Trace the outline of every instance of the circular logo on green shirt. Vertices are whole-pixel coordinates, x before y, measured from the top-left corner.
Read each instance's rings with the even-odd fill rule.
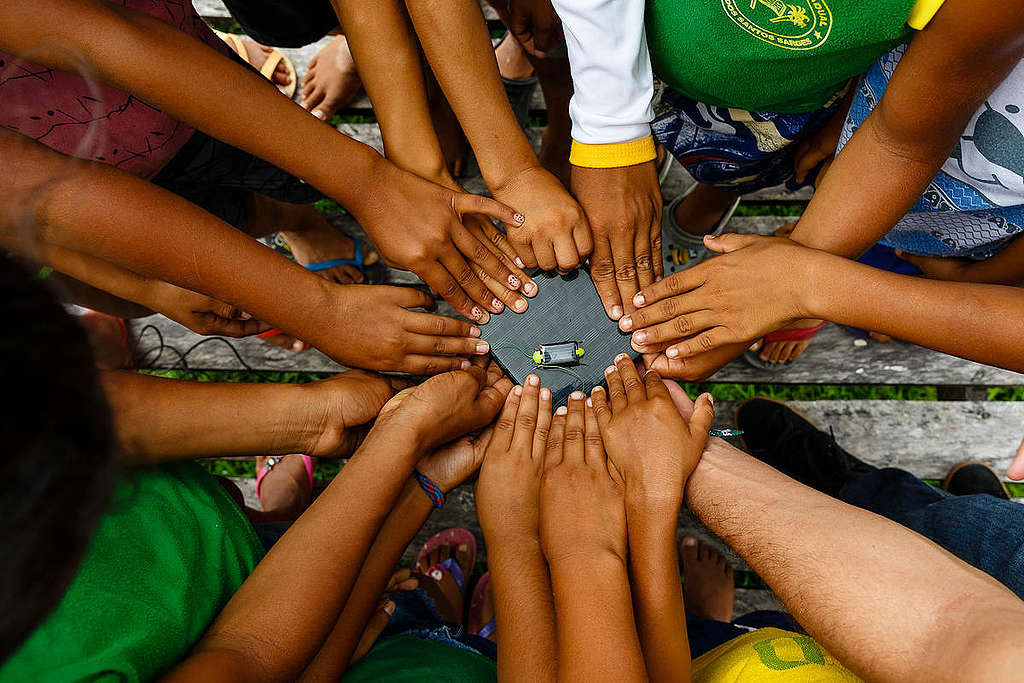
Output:
[[[813,50],[827,41],[832,27],[832,13],[824,0],[794,0],[787,2],[783,0],[721,0],[722,6],[732,21],[758,39],[781,48],[791,50]]]

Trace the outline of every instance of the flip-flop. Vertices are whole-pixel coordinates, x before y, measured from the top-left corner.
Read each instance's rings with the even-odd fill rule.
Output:
[[[294,96],[298,82],[297,73],[293,62],[276,48],[272,48],[259,72],[266,78],[272,82],[272,76],[279,63],[283,63],[291,81],[287,86],[277,86],[280,91],[290,99]],[[237,35],[215,31],[220,38],[231,47],[242,60],[251,65],[246,48],[241,37]]]
[[[482,618],[481,614],[485,599],[484,596],[490,581],[489,571],[478,580],[474,588],[467,616],[467,632],[487,639],[496,629],[496,620],[493,618],[485,624],[482,623]]]
[[[470,572],[475,565],[477,553],[477,546],[475,538],[471,532],[463,528],[450,528],[437,533],[428,539],[418,554],[414,566],[422,564],[431,551],[440,546],[447,545],[454,548],[461,544],[466,544],[469,548],[470,559],[469,566]],[[451,574],[461,592],[465,595],[468,578],[453,555],[439,564],[428,568],[426,573],[436,580],[440,580],[440,576],[433,576],[432,572],[437,571]]]
[[[258,499],[262,505],[260,490],[262,481],[270,470],[279,463],[283,458],[289,456],[271,456],[266,462],[257,474],[256,483],[256,491]],[[314,468],[312,458],[307,455],[301,455],[308,477],[311,489],[314,483],[313,472]]]
[[[694,183],[665,207],[662,216],[662,256],[665,275],[694,266],[715,255],[704,246],[703,238],[688,234],[674,219],[675,209],[696,189],[699,183]],[[737,198],[732,205],[725,210],[716,223],[709,235],[718,236],[724,233],[727,225],[740,204],[740,198]],[[667,154],[667,160],[673,159],[672,154]],[[667,168],[663,167],[663,171],[667,174]],[[671,163],[667,163],[667,167],[671,168]]]
[[[533,93],[539,81],[535,74],[523,79],[511,79],[501,76],[502,83],[515,117],[521,128],[527,129],[529,125],[529,108]],[[496,50],[510,34],[506,32],[495,44],[493,49]]]
[[[766,334],[762,339],[762,350],[765,344],[774,342],[801,341],[812,339],[827,323],[823,322],[814,327],[801,329],[782,329]],[[760,358],[760,351],[752,351],[748,349],[743,355],[745,361],[753,367],[773,372],[780,372],[786,369],[793,361],[787,361],[780,363],[765,361]]]

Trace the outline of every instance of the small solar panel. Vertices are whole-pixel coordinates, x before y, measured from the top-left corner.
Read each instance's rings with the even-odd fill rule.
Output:
[[[581,269],[564,276],[551,272],[541,273],[533,278],[539,289],[525,313],[518,314],[507,308],[481,327],[481,336],[490,344],[491,354],[504,371],[517,383],[522,384],[529,373],[540,376],[542,385],[551,389],[554,406],[563,405],[572,391],[581,390],[588,394],[593,387],[604,382],[604,371],[618,354],[626,353],[635,358],[638,354],[630,347],[630,335],[619,330],[616,322],[608,318],[588,272]],[[576,342],[584,353],[575,363],[555,366],[540,365],[532,358],[543,346]]]

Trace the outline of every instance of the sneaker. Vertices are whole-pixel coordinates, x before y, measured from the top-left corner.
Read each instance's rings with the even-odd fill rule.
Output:
[[[943,481],[941,486],[943,490],[958,496],[977,494],[988,494],[999,499],[1010,500],[1010,494],[996,472],[987,464],[975,461],[968,461],[953,466]]]
[[[735,420],[737,428],[745,432],[741,438],[748,453],[790,477],[821,492],[834,497],[848,482],[878,469],[853,456],[839,446],[830,430],[827,434],[801,414],[780,402],[764,398],[755,398],[742,402],[736,409]]]
[[[674,219],[675,208],[690,195],[697,186],[695,182],[681,195],[675,199],[664,209],[662,219],[662,247],[664,270],[666,275],[689,268],[709,258],[712,254],[704,245],[702,236],[696,236],[686,232]],[[722,234],[739,204],[738,197],[734,204],[722,215],[711,234],[715,236]]]

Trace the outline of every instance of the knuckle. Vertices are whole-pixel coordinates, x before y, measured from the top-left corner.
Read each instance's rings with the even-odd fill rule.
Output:
[[[453,280],[450,280],[443,286],[441,294],[444,298],[449,299],[456,296],[461,290],[457,282]]]
[[[528,413],[519,415],[518,419],[518,423],[522,428],[527,429],[533,429],[536,424],[536,417],[533,415]]]
[[[652,270],[652,260],[650,254],[641,254],[636,257],[636,267],[638,271],[648,271]]]
[[[496,429],[500,431],[512,431],[515,426],[515,421],[513,418],[505,416],[498,419],[496,423]]]
[[[437,338],[432,341],[431,345],[434,353],[439,354],[443,354],[448,352],[447,347],[447,343],[445,339],[441,338]]]
[[[585,439],[585,444],[590,447],[597,449],[598,448],[603,448],[603,441],[599,434],[588,434]]]
[[[689,336],[692,332],[692,326],[691,322],[687,316],[678,316],[673,319],[673,327],[677,333],[683,336]]]
[[[636,263],[626,263],[614,269],[614,278],[618,281],[631,281],[635,279],[636,275]]]
[[[700,350],[705,352],[711,350],[712,346],[712,341],[710,335],[706,334],[703,334],[698,336],[695,340],[696,345],[700,348]]]
[[[456,281],[461,285],[465,285],[473,281],[475,278],[471,268],[467,265],[459,268],[457,273],[455,275]]]
[[[584,437],[583,429],[576,426],[571,427],[567,426],[564,439],[568,443],[575,443],[581,441]]]

